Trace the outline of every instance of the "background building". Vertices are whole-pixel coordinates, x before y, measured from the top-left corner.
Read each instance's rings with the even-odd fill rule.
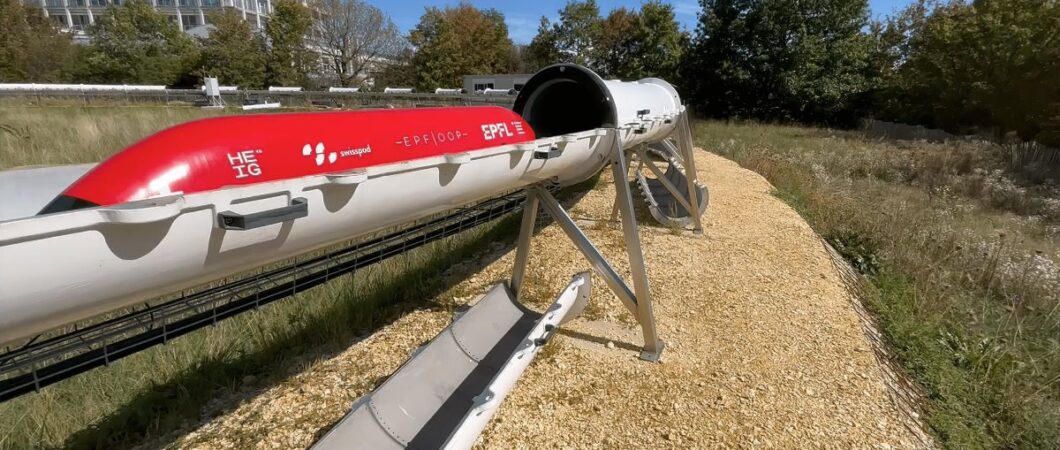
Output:
[[[490,75],[465,75],[463,78],[463,87],[468,93],[478,92],[488,88],[493,89],[510,89],[521,90],[526,83],[532,76],[532,74],[492,74]]]
[[[192,31],[207,24],[209,14],[224,7],[230,7],[241,13],[244,19],[249,21],[258,29],[263,29],[272,10],[272,0],[151,0],[152,5],[171,20],[183,31]],[[121,5],[124,0],[26,0],[26,4],[40,6],[45,15],[55,21],[62,29],[75,33],[75,38],[85,40],[84,30],[90,25],[94,24],[96,19],[102,15],[105,9],[113,5]],[[205,34],[206,30],[198,29],[193,34]]]

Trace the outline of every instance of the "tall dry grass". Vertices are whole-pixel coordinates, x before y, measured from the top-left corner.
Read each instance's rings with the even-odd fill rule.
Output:
[[[187,107],[143,106],[0,106],[0,170],[23,166],[68,164],[96,162],[150,134],[166,127],[191,120],[222,114],[226,111]],[[227,110],[231,114],[237,110]]]
[[[1027,184],[1005,171],[1006,162],[997,148],[984,144],[931,144],[874,140],[857,133],[783,126],[699,122],[696,127],[697,143],[762,174],[775,186],[776,194],[794,206],[813,226],[871,280],[873,288],[867,301],[909,372],[926,387],[930,397],[928,421],[942,443],[948,448],[1060,448],[1060,271],[1060,203],[1054,186]]]

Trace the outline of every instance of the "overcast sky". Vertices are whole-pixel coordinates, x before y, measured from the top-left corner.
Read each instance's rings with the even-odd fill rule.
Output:
[[[492,1],[472,1],[471,3],[480,8],[496,8],[504,13],[511,38],[517,43],[528,43],[536,33],[540,17],[545,16],[555,21],[559,10],[566,4],[568,0],[496,0]],[[366,0],[386,12],[405,33],[417,24],[426,6],[442,6],[459,4],[459,0]],[[688,30],[694,30],[700,2],[694,0],[673,0],[666,2],[673,4],[679,22]],[[873,16],[886,16],[899,8],[912,2],[912,0],[869,0]],[[634,8],[639,7],[643,0],[596,0],[604,14],[616,7],[623,6]]]

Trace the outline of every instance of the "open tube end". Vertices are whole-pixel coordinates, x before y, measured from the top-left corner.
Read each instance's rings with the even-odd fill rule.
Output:
[[[612,128],[617,126],[617,113],[615,105],[602,78],[591,70],[575,64],[557,64],[545,68],[538,72],[529,80],[516,99],[513,110],[527,121],[534,130],[538,138],[554,136],[598,128]]]

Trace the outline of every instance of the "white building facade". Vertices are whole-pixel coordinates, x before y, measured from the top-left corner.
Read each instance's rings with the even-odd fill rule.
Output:
[[[151,4],[161,13],[165,15],[183,31],[189,31],[208,24],[210,14],[226,7],[233,8],[258,29],[263,29],[273,8],[272,4],[273,0],[150,0]],[[85,29],[94,23],[108,7],[122,4],[125,0],[25,0],[26,5],[38,5],[46,15],[63,29],[75,33],[76,38],[85,39]]]

